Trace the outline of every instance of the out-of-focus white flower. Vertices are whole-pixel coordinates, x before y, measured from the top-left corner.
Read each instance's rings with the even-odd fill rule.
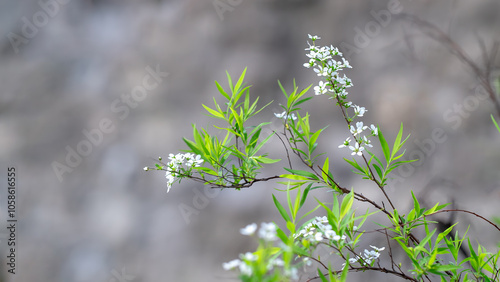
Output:
[[[227,271],[227,270],[231,270],[236,268],[240,266],[241,262],[239,259],[236,259],[231,261],[223,263],[222,265],[223,269]]]
[[[313,41],[320,39],[322,38],[316,35],[312,36],[314,35],[308,34],[309,39],[311,39]]]
[[[278,118],[282,119],[297,120],[297,118],[295,114],[296,113],[292,113],[289,115],[286,114],[286,111],[284,111],[280,114],[278,113],[274,113],[274,115]]]
[[[375,246],[370,245],[370,247],[374,249],[375,251],[380,252],[386,249],[384,248],[386,247],[379,248]]]
[[[275,224],[271,222],[272,223],[261,223],[261,226],[259,230],[259,237],[265,240],[266,241],[274,241],[277,239],[277,235],[276,232],[277,228]]]
[[[251,223],[253,224],[248,225],[244,228],[240,229],[240,233],[243,235],[251,236],[251,235],[255,234],[255,232],[257,229],[257,224],[255,223]]]
[[[284,274],[289,277],[293,280],[297,280],[299,279],[298,274],[298,270],[295,268],[293,267],[287,270],[286,268]]]
[[[240,272],[244,275],[249,276],[253,275],[252,274],[252,270],[251,266],[250,266],[247,264],[243,262],[242,261],[239,265]]]
[[[257,255],[254,254],[250,252],[248,252],[244,254],[239,255],[242,260],[251,261],[256,261],[258,259]]]

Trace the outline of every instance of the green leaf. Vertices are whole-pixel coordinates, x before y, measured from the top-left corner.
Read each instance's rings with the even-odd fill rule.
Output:
[[[322,168],[322,176],[325,183],[329,183],[328,175],[329,169],[329,160],[328,156],[325,160],[324,164]]]
[[[220,84],[216,81],[215,82],[215,83],[220,93],[229,101],[230,101],[230,97],[225,91]]]
[[[309,179],[311,178],[315,180],[319,180],[319,178],[314,174],[310,172],[301,170],[296,170],[285,168],[283,169],[287,170],[287,171],[297,175],[303,176]]]
[[[286,178],[292,180],[304,181],[305,180],[311,180],[308,178],[303,176],[291,174],[283,174],[279,176],[281,177],[279,178]]]
[[[256,157],[255,160],[260,163],[269,164],[275,163],[281,161],[281,159],[273,159],[265,157],[259,156],[260,157]]]
[[[286,211],[273,194],[273,200],[275,204],[275,205],[280,213],[284,220],[288,222],[289,221],[291,221],[289,216]]]
[[[318,267],[318,275],[322,282],[328,282],[328,280],[326,278],[322,273]]]
[[[254,155],[255,154],[261,149],[264,144],[266,144],[273,135],[274,134],[271,134],[267,137],[261,142],[251,151],[250,155]]]
[[[399,151],[400,147],[401,144],[400,144],[403,132],[403,123],[401,123],[400,129],[397,135],[393,145],[393,151],[392,149],[391,159],[393,158],[395,154]]]
[[[300,203],[299,206],[299,210],[302,207],[305,202],[305,201],[307,198],[307,196],[309,192],[310,191],[313,184],[314,183],[310,183],[306,188],[303,193],[301,197]]]
[[[223,115],[217,111],[214,110],[210,108],[203,104],[201,105],[211,114],[215,117],[217,118],[224,119],[225,119],[224,115]]]
[[[248,68],[245,68],[242,73],[238,81],[237,82],[234,87],[234,91],[237,92],[241,86],[243,82],[247,69]]]
[[[494,118],[492,114],[491,117],[491,118],[498,131],[500,132],[500,127]],[[499,79],[498,81],[500,81]]]
[[[378,131],[379,140],[381,144],[382,150],[383,148],[383,153],[387,163],[390,163],[390,153],[388,144],[383,135],[380,129],[380,127]]]
[[[230,109],[233,115],[234,119],[235,119],[239,129],[242,130],[243,130],[243,123],[242,119],[235,110],[231,107]]]
[[[382,170],[377,164],[373,164],[373,166],[375,169],[378,175],[380,180],[384,179],[383,178],[383,174]]]

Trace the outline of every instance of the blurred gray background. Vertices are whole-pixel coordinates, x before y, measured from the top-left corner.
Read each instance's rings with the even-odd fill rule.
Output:
[[[0,86],[1,226],[6,225],[6,167],[15,166],[18,173],[17,275],[6,275],[7,229],[0,230],[1,266],[4,281],[96,282],[152,281],[236,281],[234,273],[223,272],[221,264],[255,248],[255,242],[239,234],[239,229],[253,222],[272,221],[282,224],[271,198],[279,184],[263,183],[242,191],[210,191],[197,182],[184,181],[167,192],[164,172],[143,172],[142,167],[155,165],[155,158],[186,149],[181,137],[191,138],[193,122],[216,133],[200,104],[213,105],[212,96],[219,98],[214,80],[227,87],[225,71],[236,77],[248,66],[247,79],[253,97],[260,96],[260,106],[275,100],[254,122],[271,121],[266,132],[281,127],[273,112],[282,112],[278,104],[284,102],[277,80],[290,90],[294,77],[300,89],[318,83],[318,77],[304,66],[307,33],[321,35],[320,44],[342,46],[353,67],[348,73],[355,85],[350,91],[351,100],[369,109],[363,121],[378,124],[392,141],[402,121],[406,132],[411,134],[406,150],[414,157],[424,156],[419,163],[397,173],[405,181],[389,188],[403,212],[409,204],[409,191],[413,190],[428,204],[454,200],[456,208],[468,209],[490,218],[500,215],[499,199],[500,135],[493,127],[489,115],[496,112],[490,101],[482,99],[477,80],[469,69],[439,44],[425,36],[412,24],[395,18],[398,13],[410,13],[435,24],[453,38],[475,61],[481,64],[480,38],[488,46],[500,38],[500,2],[496,0],[458,1],[389,1],[265,0],[106,1],[74,0],[4,1],[0,5]],[[348,135],[340,114],[327,97],[316,97],[303,107],[309,111],[315,130],[331,124],[320,139],[319,152],[328,152],[335,175],[347,187],[354,187],[376,200],[382,199],[376,187],[351,173],[342,158],[349,157],[349,151],[336,149]],[[92,144],[87,155],[58,177],[53,164],[67,165],[68,150],[77,150],[78,144],[90,144],[84,131],[96,132],[103,120],[108,120],[115,129]],[[488,247],[494,247],[500,238],[493,228],[473,217],[458,216],[464,230],[471,223],[471,234]],[[128,104],[124,101],[149,73],[148,68],[168,73],[136,103]],[[376,273],[352,274],[352,281],[388,281],[386,276]],[[284,157],[280,141],[275,139],[264,148],[274,157]],[[388,6],[399,11],[377,25],[375,15],[388,10]],[[282,173],[278,164],[263,172],[267,176]],[[313,195],[328,202],[328,193],[316,190]],[[431,141],[435,129],[440,132],[439,142]],[[385,245],[379,238],[365,244]],[[186,218],[180,210],[192,212]],[[455,105],[466,109],[457,113]]]

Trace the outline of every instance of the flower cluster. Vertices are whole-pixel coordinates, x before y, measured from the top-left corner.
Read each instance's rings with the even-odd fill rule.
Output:
[[[308,42],[309,47],[304,50],[309,51],[309,53],[305,55],[309,58],[308,62],[303,65],[307,68],[311,68],[321,77],[325,77],[325,81],[320,81],[318,86],[313,87],[316,95],[330,94],[334,97],[338,96],[344,99],[346,98],[348,93],[346,89],[352,86],[352,82],[345,74],[341,77],[339,73],[341,71],[345,68],[352,68],[346,59],[342,57],[342,53],[336,47],[330,46],[316,46],[315,41],[321,37],[308,35],[312,41],[312,45]],[[336,56],[340,57],[343,61],[338,61],[333,58]]]
[[[274,115],[278,118],[283,119],[296,120],[297,118],[295,114],[293,113],[292,113],[289,115],[286,114],[286,111],[284,111],[280,114],[278,113],[274,113]]]
[[[274,223],[270,222],[271,223],[265,223],[263,222],[258,232],[259,238],[260,238],[267,242],[274,241],[277,239],[277,227]],[[244,235],[251,236],[255,234],[257,230],[257,223],[253,223],[241,229],[240,233]]]
[[[302,238],[307,240],[313,243],[318,242],[318,243],[324,240],[343,241],[347,238],[345,235],[339,236],[336,232],[332,230],[332,226],[330,225],[326,216],[321,217],[317,217],[312,221],[306,225],[296,234],[295,238]]]
[[[375,246],[369,246],[374,249],[373,250],[369,250],[365,249],[363,253],[362,253],[358,256],[349,259],[349,264],[353,264],[357,262],[361,264],[362,265],[367,266],[371,265],[373,261],[374,261],[380,257],[380,252],[384,250],[385,248],[386,247],[379,248]]]
[[[353,85],[351,80],[344,74],[341,77],[339,73],[346,68],[352,68],[341,52],[336,47],[330,46],[316,46],[316,41],[321,37],[309,35],[309,39],[312,39],[312,44],[308,42],[309,47],[304,50],[310,52],[305,55],[309,58],[308,62],[303,65],[307,68],[312,68],[321,77],[325,77],[325,81],[320,81],[318,85],[314,87],[315,95],[329,94],[333,98],[338,100],[340,106],[346,109],[353,108],[354,114],[351,118],[345,111],[346,119],[350,124],[353,118],[363,117],[367,108],[356,105],[351,102],[346,101],[348,93],[346,89]],[[357,122],[356,126],[350,125],[349,126],[355,142],[352,146],[350,143],[352,139],[348,138],[338,148],[348,147],[352,151],[351,154],[361,156],[365,146],[372,147],[370,140],[365,136],[361,137],[360,134],[369,127],[362,124],[364,122]],[[371,136],[378,135],[378,130],[375,125],[371,125]],[[341,60],[334,60],[335,56],[341,58]]]
[[[204,161],[200,155],[196,155],[190,153],[183,154],[179,153],[175,155],[173,154],[169,154],[170,161],[167,165],[166,171],[167,187],[167,194],[177,178],[184,176],[185,174],[189,175],[193,167],[199,167]]]
[[[262,255],[262,252],[251,253],[250,251],[244,254],[240,254],[239,259],[235,259],[222,264],[223,270],[233,270],[238,269],[241,274],[245,276],[251,276],[254,274],[253,267],[259,259],[259,255]],[[240,233],[247,236],[251,236],[258,235],[262,242],[269,243],[277,240],[277,226],[271,222],[269,223],[262,223],[259,229],[257,224],[253,223],[241,229],[240,228]],[[270,271],[277,267],[284,267],[285,263],[280,257],[273,257],[268,259],[266,267],[266,271]],[[283,269],[283,274],[293,280],[298,280],[298,269],[291,267],[288,269]]]

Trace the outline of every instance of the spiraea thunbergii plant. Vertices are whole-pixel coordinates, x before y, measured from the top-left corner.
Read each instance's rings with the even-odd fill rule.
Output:
[[[252,100],[248,88],[244,83],[245,70],[235,83],[228,73],[229,89],[225,89],[216,81],[216,86],[225,101],[220,104],[214,99],[214,107],[203,106],[211,117],[224,121],[225,136],[214,136],[205,129],[193,126],[193,139],[183,138],[188,148],[184,153],[170,154],[167,164],[160,158],[155,167],[145,167],[144,170],[160,170],[166,173],[167,193],[173,184],[184,179],[197,181],[216,189],[240,189],[249,187],[258,182],[278,180],[287,196],[286,204],[280,203],[273,194],[273,201],[284,222],[252,223],[241,227],[240,234],[254,237],[259,243],[255,251],[244,250],[240,257],[221,264],[224,269],[235,273],[241,281],[346,281],[350,272],[371,271],[386,273],[388,281],[402,280],[419,281],[500,281],[498,261],[500,252],[490,253],[465,235],[452,232],[454,225],[440,232],[432,220],[432,215],[448,211],[445,204],[424,208],[412,192],[407,193],[414,206],[409,210],[399,210],[386,188],[392,170],[413,160],[404,160],[404,145],[408,137],[404,137],[402,124],[394,141],[389,144],[379,127],[362,121],[367,109],[350,101],[348,91],[353,84],[343,71],[351,66],[335,46],[318,46],[319,37],[309,35],[305,67],[315,72],[320,80],[313,90],[318,99],[331,99],[333,107],[342,113],[346,128],[344,142],[337,147],[350,152],[353,158],[345,160],[356,174],[373,183],[373,187],[382,195],[384,201],[376,201],[337,181],[333,168],[329,166],[328,152],[316,153],[318,138],[325,128],[314,131],[310,124],[309,113],[303,113],[300,106],[314,97],[307,94],[312,85],[300,91],[295,82],[290,93],[279,83],[286,100],[281,106],[284,112],[273,114],[283,121],[282,132],[274,132],[268,136],[261,136],[268,121],[255,125],[249,124],[250,118],[260,113],[270,115],[257,106],[259,98]],[[263,148],[273,135],[278,136],[287,160],[270,159]],[[314,188],[329,191],[332,197],[328,203],[307,197]],[[381,227],[376,230],[363,230],[364,223],[371,220],[374,213],[383,213],[385,221],[376,223]],[[263,167],[283,161],[283,174],[261,176]],[[362,213],[356,213],[356,202],[368,203],[372,208]],[[385,244],[374,246],[372,236],[385,236]],[[330,255],[326,259],[319,256],[318,247],[326,247]],[[306,201],[313,201],[316,207],[311,210],[302,210]],[[292,158],[297,159],[305,169],[292,168]],[[395,261],[394,252],[406,255],[405,261]],[[371,151],[374,146],[380,146],[379,155]],[[320,212],[323,216],[311,216],[314,211]],[[318,157],[327,155],[320,164]],[[490,224],[499,231],[498,227],[485,219]]]

